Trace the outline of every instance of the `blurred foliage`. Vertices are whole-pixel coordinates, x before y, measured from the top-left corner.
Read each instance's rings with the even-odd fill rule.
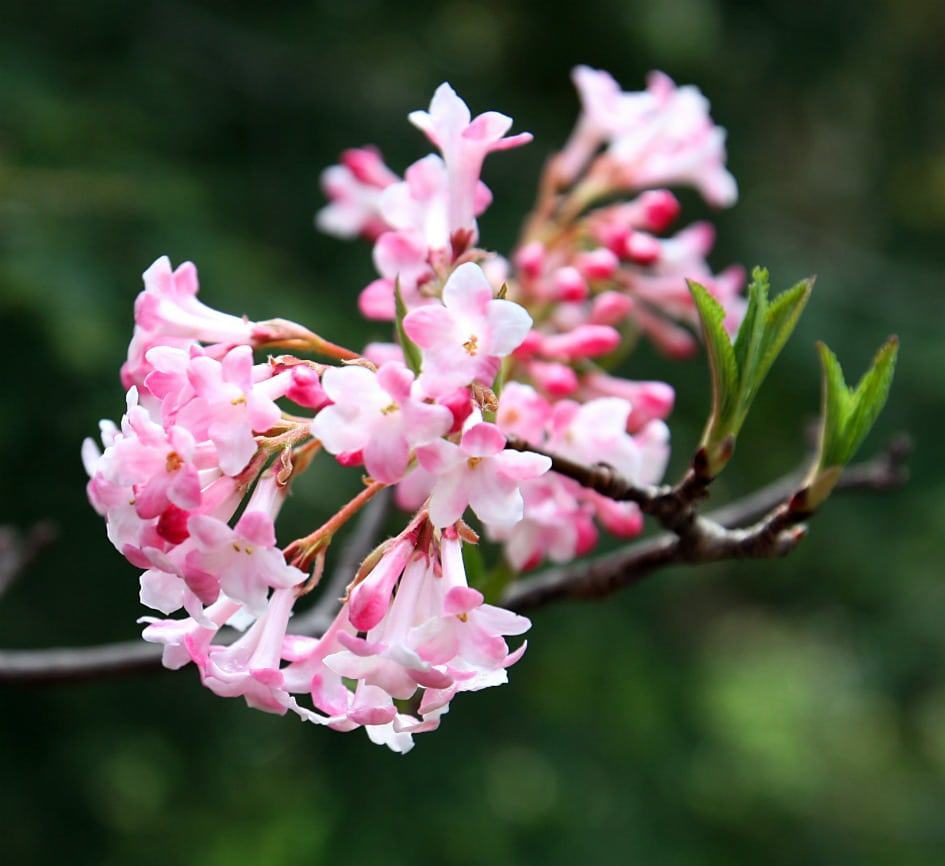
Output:
[[[117,378],[141,271],[160,253],[197,261],[208,302],[255,316],[287,315],[354,342],[383,334],[356,318],[355,294],[372,274],[368,251],[313,234],[319,172],[343,146],[377,141],[398,169],[424,152],[424,141],[404,120],[447,77],[477,110],[500,108],[536,134],[536,144],[492,160],[486,174],[497,200],[481,225],[487,245],[509,248],[545,155],[567,135],[576,107],[567,72],[578,61],[606,68],[632,88],[652,66],[703,87],[730,136],[730,162],[743,190],[738,207],[719,216],[716,265],[766,263],[781,284],[816,273],[819,281],[806,314],[755,403],[717,499],[757,486],[797,463],[804,450],[802,428],[818,407],[815,338],[824,338],[855,371],[889,332],[901,334],[902,358],[890,404],[864,451],[900,427],[918,437],[913,483],[901,494],[831,501],[800,550],[786,561],[673,571],[607,603],[563,605],[536,615],[531,646],[508,687],[457,700],[443,727],[403,759],[373,746],[360,734],[338,735],[253,711],[203,692],[192,672],[54,687],[2,689],[2,861],[11,864],[440,864],[612,863],[937,866],[945,860],[945,584],[942,565],[945,486],[938,447],[945,383],[941,282],[945,263],[945,16],[940,0],[832,0],[815,4],[702,0],[543,2],[164,3],[3,3],[0,90],[0,306],[6,371],[0,408],[1,524],[55,518],[62,538],[0,604],[0,643],[9,647],[85,643],[132,636],[139,613],[134,571],[113,552],[84,497],[78,442],[122,405]],[[697,440],[709,397],[704,360],[673,365],[645,352],[627,367],[637,377],[664,376],[680,386],[674,432],[679,462]],[[292,513],[302,528],[328,513],[320,491],[358,482],[325,463],[326,482],[299,490]],[[689,219],[705,214],[695,197],[686,196]]]

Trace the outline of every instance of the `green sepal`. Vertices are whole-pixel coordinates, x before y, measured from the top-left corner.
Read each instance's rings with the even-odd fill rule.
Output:
[[[403,321],[408,312],[402,295],[398,277],[395,281],[394,289],[395,307],[395,329],[398,342],[403,352],[405,363],[414,374],[418,375],[421,369],[421,355],[419,347],[411,340],[404,330]]]

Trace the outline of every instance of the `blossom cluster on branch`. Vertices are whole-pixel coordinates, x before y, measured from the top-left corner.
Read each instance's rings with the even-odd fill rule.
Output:
[[[144,290],[135,302],[135,328],[122,374],[127,409],[119,424],[101,422],[101,447],[88,439],[83,447],[91,503],[105,519],[109,541],[141,572],[140,601],[162,615],[143,618],[145,640],[161,644],[166,668],[194,664],[204,685],[218,696],[243,698],[248,706],[344,731],[363,727],[372,740],[404,753],[416,733],[436,729],[455,694],[501,684],[524,651],[528,619],[487,602],[475,527],[502,546],[505,561],[488,572],[506,581],[546,560],[564,564],[594,549],[601,532],[633,537],[671,495],[656,488],[667,465],[674,390],[667,383],[619,378],[611,371],[641,336],[673,358],[693,353],[699,324],[712,352],[729,339],[706,330],[707,315],[733,335],[744,317],[753,348],[779,340],[757,325],[768,298],[757,277],[746,305],[740,267],[714,273],[706,261],[714,236],[707,222],[666,234],[679,217],[680,203],[664,185],[690,185],[713,207],[733,204],[737,188],[725,165],[724,134],[711,120],[703,94],[654,72],[641,93],[625,93],[607,73],[579,67],[574,74],[582,109],[566,146],[548,161],[519,244],[507,259],[480,246],[478,220],[493,198],[480,177],[486,155],[526,144],[530,134],[508,135],[513,120],[494,111],[474,116],[448,84],[439,86],[428,109],[409,116],[437,150],[396,175],[373,148],[349,150],[322,177],[329,204],[317,215],[318,226],[335,235],[370,239],[378,277],[359,294],[364,316],[392,322],[393,340],[356,351],[336,344],[300,324],[279,318],[257,322],[210,308],[199,300],[196,267],[159,258],[144,274]],[[390,485],[409,516],[402,531],[379,544],[352,575],[334,621],[320,638],[292,633],[292,608],[319,583],[334,535],[377,493]],[[323,524],[299,539],[277,541],[276,521],[296,478],[327,458],[363,474],[364,488]],[[620,496],[596,474],[564,469],[599,465],[644,493]],[[767,369],[736,341],[733,353],[747,370]],[[730,453],[733,426],[712,428]],[[219,640],[224,625],[242,632],[234,642]],[[780,325],[779,298],[767,318]]]

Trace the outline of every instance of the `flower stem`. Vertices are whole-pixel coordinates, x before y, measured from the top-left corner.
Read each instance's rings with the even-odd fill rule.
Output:
[[[329,545],[334,534],[378,493],[387,486],[384,482],[371,481],[364,489],[347,503],[325,523],[307,536],[294,541],[285,548],[285,557],[287,561],[304,570],[319,552]]]

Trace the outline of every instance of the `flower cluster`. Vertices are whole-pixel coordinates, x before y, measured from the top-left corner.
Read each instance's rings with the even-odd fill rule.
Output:
[[[634,505],[612,501],[550,471],[550,452],[587,465],[605,461],[630,481],[657,483],[667,465],[673,389],[664,383],[627,380],[608,371],[629,339],[640,331],[677,356],[690,350],[692,313],[683,277],[705,279],[738,321],[740,276],[733,270],[712,278],[705,260],[712,232],[700,223],[669,238],[658,237],[680,210],[673,195],[652,185],[688,182],[715,205],[731,204],[736,189],[724,166],[723,138],[699,93],[655,74],[642,94],[623,94],[608,75],[581,68],[575,74],[584,109],[569,143],[549,162],[538,203],[511,262],[480,247],[477,220],[492,199],[480,176],[486,155],[529,142],[529,134],[508,135],[512,119],[492,111],[474,117],[449,85],[439,87],[428,110],[409,115],[437,150],[396,176],[373,148],[350,150],[322,178],[330,202],[316,218],[320,228],[341,236],[370,238],[379,277],[360,293],[360,308],[367,317],[395,321],[396,341],[352,352],[284,318],[259,322],[217,311],[198,300],[197,268],[160,258],[144,274],[145,288],[135,303],[135,328],[122,374],[127,408],[119,425],[101,422],[102,449],[89,439],[83,447],[91,503],[105,519],[109,540],[141,572],[140,601],[163,616],[145,618],[144,639],[161,644],[169,669],[193,663],[206,687],[221,697],[242,697],[249,706],[344,731],[363,727],[373,741],[406,752],[414,734],[435,729],[455,694],[501,684],[526,647],[511,649],[506,639],[524,634],[529,620],[491,604],[466,578],[463,549],[479,541],[467,520],[476,519],[516,572],[551,560],[565,562],[594,548],[601,528],[620,537],[640,533],[643,517]],[[371,497],[389,485],[412,516],[403,530],[377,547],[352,576],[331,626],[319,638],[292,632],[292,609],[320,580],[334,535]],[[312,533],[279,545],[274,524],[294,482],[323,458],[363,469],[365,488]]]

